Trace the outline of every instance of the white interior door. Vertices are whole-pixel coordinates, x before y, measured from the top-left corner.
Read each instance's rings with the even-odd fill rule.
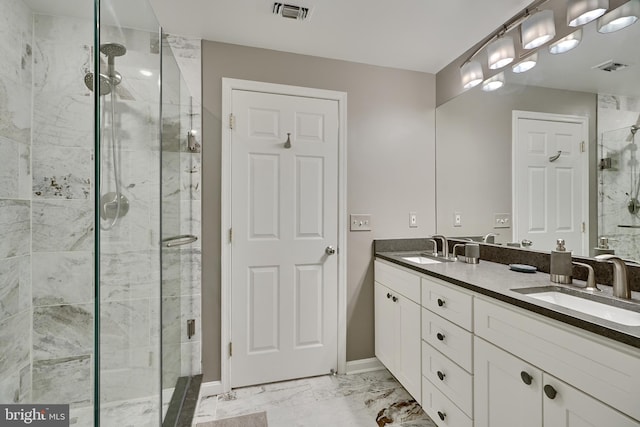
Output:
[[[565,239],[567,249],[578,255],[588,255],[588,155],[586,151],[587,131],[586,118],[571,118],[546,114],[518,112],[514,112],[513,177],[514,241],[520,242],[525,239],[533,243],[532,248],[545,251],[555,250],[557,238]]]
[[[230,359],[231,386],[235,387],[324,374],[337,369],[338,267],[337,256],[330,251],[338,244],[338,101],[237,90],[233,90],[231,103],[234,119],[232,134],[232,198],[231,289],[232,306],[231,321],[232,355]]]

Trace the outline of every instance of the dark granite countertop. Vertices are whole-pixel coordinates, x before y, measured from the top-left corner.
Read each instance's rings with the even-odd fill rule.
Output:
[[[376,251],[375,257],[448,282],[467,289],[505,302],[516,306],[634,347],[640,348],[640,326],[628,326],[603,319],[539,300],[513,290],[517,289],[550,286],[573,288],[582,287],[585,283],[579,280],[574,280],[572,285],[560,285],[550,282],[548,274],[543,272],[529,273],[521,273],[510,270],[508,265],[481,260],[479,264],[469,264],[462,262],[444,262],[437,264],[417,264],[404,260],[402,256],[416,255],[417,251],[406,252]],[[614,304],[618,301],[622,304],[629,305],[628,301],[614,298],[610,286],[599,286],[603,291],[597,294],[606,297],[610,297]],[[636,311],[640,312],[640,292],[632,292],[632,303],[639,303]]]

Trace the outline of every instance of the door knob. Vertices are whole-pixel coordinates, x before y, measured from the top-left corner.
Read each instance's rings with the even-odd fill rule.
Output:
[[[325,250],[325,252],[327,255],[331,255],[335,254],[336,250],[331,246],[327,246]]]

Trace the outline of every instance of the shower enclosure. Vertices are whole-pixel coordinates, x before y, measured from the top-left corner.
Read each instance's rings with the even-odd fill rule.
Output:
[[[160,426],[167,412],[177,381],[200,373],[199,318],[199,199],[200,161],[198,135],[200,124],[199,97],[185,81],[180,59],[192,60],[200,44],[163,33],[147,1],[111,0],[0,0],[0,141],[0,387],[0,405],[69,404],[71,426]]]
[[[636,123],[621,128],[603,132],[600,137],[598,156],[599,218],[598,228],[600,237],[606,237],[617,255],[623,258],[636,260],[640,259],[640,202],[640,152],[638,148],[640,144],[640,127]]]

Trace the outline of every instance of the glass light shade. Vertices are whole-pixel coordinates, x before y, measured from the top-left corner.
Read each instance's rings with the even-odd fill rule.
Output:
[[[569,26],[576,27],[586,24],[603,15],[609,7],[609,0],[569,0],[567,8],[567,23]]]
[[[537,64],[538,56],[537,52],[535,52],[514,65],[513,64],[512,71],[515,73],[522,73],[527,71],[533,68]]]
[[[581,28],[576,31],[561,39],[553,43],[549,47],[549,52],[552,54],[558,54],[567,52],[573,49],[578,46],[581,41],[582,35],[582,30]]]
[[[599,18],[597,24],[597,30],[601,33],[609,33],[617,31],[633,24],[640,18],[640,0],[630,0],[617,8]]]
[[[463,89],[469,89],[476,86],[482,82],[483,78],[483,72],[481,64],[477,61],[469,61],[462,65],[460,69],[462,81]]]
[[[505,82],[504,73],[502,72],[490,78],[483,82],[482,87],[482,91],[488,92],[496,90],[504,86]]]
[[[553,10],[543,10],[531,16],[521,24],[521,31],[522,45],[524,49],[532,49],[540,46],[554,38],[556,33],[555,28]]]
[[[494,41],[487,46],[488,60],[488,65],[490,69],[498,69],[507,65],[513,61],[515,57],[515,49],[512,38],[508,36],[503,36]]]

